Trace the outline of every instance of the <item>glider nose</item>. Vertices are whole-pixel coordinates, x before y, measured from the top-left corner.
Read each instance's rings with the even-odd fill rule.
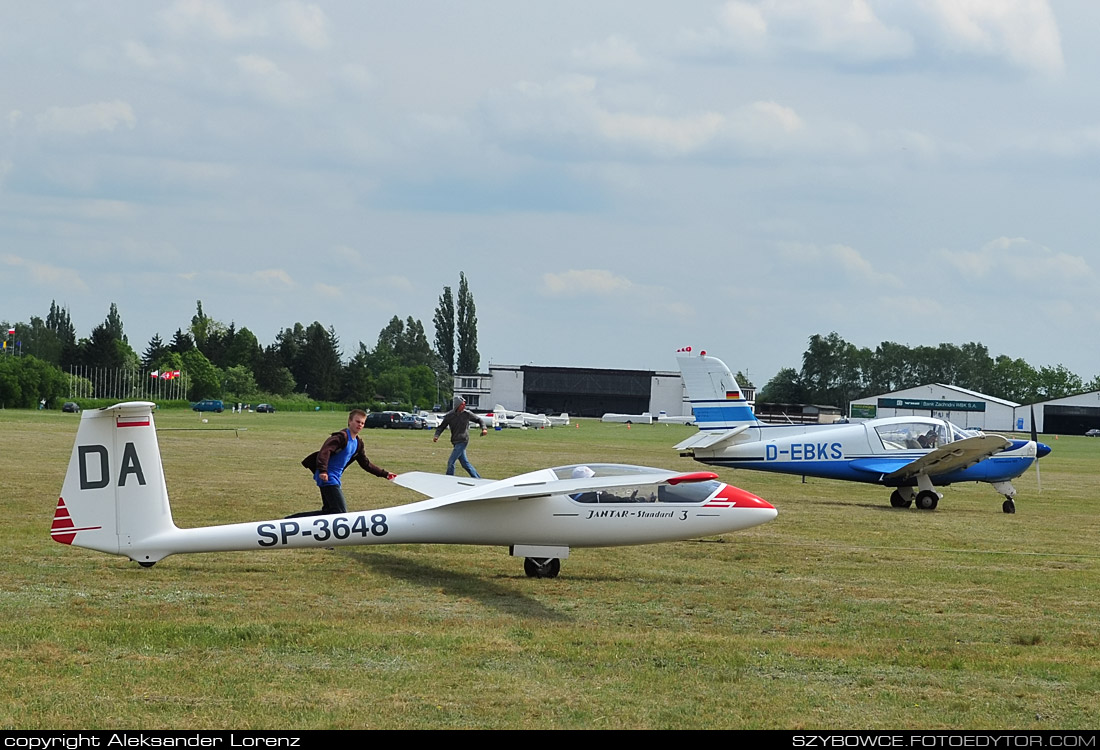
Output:
[[[744,510],[755,510],[761,518],[760,523],[774,519],[778,513],[777,509],[768,502],[752,493],[732,485],[725,484],[708,505],[718,505],[729,508]]]
[[[1046,456],[1051,452],[1051,448],[1047,445],[1043,443],[1036,442],[1036,454],[1037,458],[1041,458]]]

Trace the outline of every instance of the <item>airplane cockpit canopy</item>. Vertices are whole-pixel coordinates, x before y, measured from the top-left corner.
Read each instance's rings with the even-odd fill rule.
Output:
[[[937,420],[925,420],[915,419],[907,422],[894,422],[876,425],[874,429],[881,441],[884,448],[890,450],[932,449],[942,446],[954,439],[949,433],[948,428],[949,423]]]
[[[673,485],[644,484],[635,486],[622,486],[603,491],[584,492],[571,496],[573,500],[583,503],[653,503],[700,504],[704,502],[719,489],[722,483],[712,480],[696,482],[684,482]],[[585,477],[627,477],[633,474],[640,477],[655,474],[668,474],[668,470],[637,466],[614,464],[576,464],[552,469],[559,479],[564,480]],[[588,474],[582,470],[586,468],[594,473]]]
[[[914,418],[906,421],[892,421],[886,424],[877,424],[874,429],[886,450],[928,449],[940,447],[949,443],[972,437],[980,432],[976,430],[965,430],[946,420]]]

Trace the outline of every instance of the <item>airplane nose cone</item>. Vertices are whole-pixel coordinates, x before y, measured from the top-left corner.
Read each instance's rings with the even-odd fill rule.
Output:
[[[751,508],[774,511],[777,515],[776,509],[767,501],[749,492],[735,486],[726,484],[717,494],[715,500],[730,507],[739,508]]]
[[[1046,456],[1051,452],[1051,448],[1047,445],[1042,443],[1036,443],[1037,458],[1041,458]]]

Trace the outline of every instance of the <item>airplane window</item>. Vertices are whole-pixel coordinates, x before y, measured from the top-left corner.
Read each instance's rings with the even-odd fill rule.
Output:
[[[658,487],[658,502],[669,503],[702,503],[720,487],[718,482],[711,480],[709,481],[685,483],[674,485],[663,485]]]
[[[609,490],[584,492],[571,496],[574,501],[582,503],[614,504],[629,503],[701,503],[711,496],[719,487],[719,482],[712,481],[685,483],[673,486],[669,485],[646,485],[614,488]]]

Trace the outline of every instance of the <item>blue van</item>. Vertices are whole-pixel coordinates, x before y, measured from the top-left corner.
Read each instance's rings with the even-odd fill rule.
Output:
[[[192,405],[192,409],[199,412],[210,411],[221,413],[225,409],[222,400],[209,399],[205,399],[193,404]]]

